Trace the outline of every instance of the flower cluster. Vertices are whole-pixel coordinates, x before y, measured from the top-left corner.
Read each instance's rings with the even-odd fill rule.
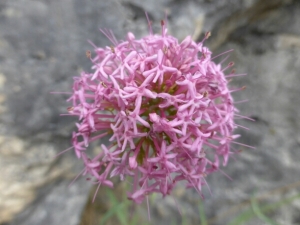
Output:
[[[73,147],[78,158],[83,160],[85,167],[82,174],[91,176],[97,184],[113,187],[112,177],[119,176],[121,180],[131,177],[132,181],[132,188],[127,197],[137,203],[141,203],[146,196],[154,192],[160,193],[164,196],[169,195],[178,181],[185,181],[188,187],[194,188],[200,192],[206,176],[219,169],[219,158],[223,157],[223,164],[226,165],[230,154],[230,144],[239,135],[233,135],[233,131],[236,126],[234,122],[234,116],[236,112],[231,94],[234,90],[229,90],[227,78],[235,74],[224,75],[224,71],[234,64],[231,63],[223,69],[212,61],[210,50],[202,44],[209,36],[208,32],[202,42],[196,44],[189,35],[180,43],[172,36],[168,35],[166,26],[162,20],[162,30],[161,35],[151,34],[141,39],[136,39],[132,33],[128,33],[126,41],[117,42],[111,33],[106,33],[114,45],[103,49],[95,47],[95,57],[91,58],[93,65],[93,73],[84,73],[74,79],[73,92],[69,100],[74,104],[68,108],[69,115],[78,116],[77,131],[73,133]],[[110,145],[101,144],[101,151],[92,157],[86,152],[89,143],[104,138],[109,139]]]

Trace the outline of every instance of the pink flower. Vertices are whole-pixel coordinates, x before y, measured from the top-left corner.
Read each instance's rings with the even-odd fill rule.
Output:
[[[234,118],[236,111],[231,94],[234,90],[230,90],[224,71],[233,64],[223,69],[211,60],[211,51],[202,45],[209,36],[209,32],[200,43],[194,42],[189,35],[180,44],[177,39],[167,34],[167,29],[163,21],[161,35],[151,33],[140,40],[136,40],[133,34],[129,33],[126,41],[116,42],[111,33],[106,34],[115,46],[95,49],[95,55],[92,60],[94,72],[90,73],[84,73],[74,79],[73,94],[69,99],[72,103],[68,114],[78,116],[77,131],[73,133],[73,146],[78,158],[81,158],[85,166],[83,174],[87,174],[95,179],[95,183],[113,187],[111,178],[117,176],[122,180],[127,179],[132,179],[132,190],[128,193],[128,198],[138,203],[142,202],[146,196],[154,192],[160,192],[163,196],[169,195],[178,181],[185,181],[188,187],[195,188],[199,193],[207,175],[219,169],[219,157],[223,157],[223,164],[226,165],[231,153],[230,146],[238,136],[233,134],[235,127]],[[108,146],[101,144],[102,151],[91,160],[88,156],[88,146],[90,142],[101,139],[105,137],[111,142]]]

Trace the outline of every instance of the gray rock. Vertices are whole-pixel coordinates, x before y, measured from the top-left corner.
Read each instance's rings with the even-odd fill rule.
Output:
[[[234,146],[243,150],[223,171],[234,179],[229,181],[222,173],[217,173],[207,178],[212,194],[204,186],[205,206],[206,215],[210,218],[216,217],[213,224],[225,224],[236,214],[220,217],[230,208],[251,197],[255,190],[260,194],[282,186],[291,184],[296,181],[300,170],[299,162],[300,158],[300,97],[300,57],[300,1],[284,0],[265,1],[251,0],[200,0],[196,1],[164,0],[151,1],[125,0],[106,1],[102,0],[55,0],[51,1],[13,0],[0,1],[0,170],[0,224],[36,225],[79,224],[89,195],[90,185],[82,178],[69,187],[70,182],[83,167],[71,152],[57,159],[53,156],[70,145],[70,135],[74,127],[74,118],[58,117],[69,106],[65,102],[66,96],[49,94],[53,91],[68,91],[71,87],[72,77],[78,75],[81,70],[89,70],[91,65],[85,54],[85,50],[92,50],[87,38],[99,46],[111,45],[98,28],[110,28],[119,40],[123,38],[128,30],[140,37],[147,34],[147,22],[144,15],[144,10],[148,12],[155,31],[159,31],[159,21],[168,13],[168,27],[171,34],[181,39],[192,33],[195,40],[201,40],[205,31],[212,31],[212,36],[207,43],[216,54],[229,49],[235,49],[231,56],[239,73],[247,72],[249,76],[237,78],[232,81],[233,86],[247,86],[246,90],[235,95],[236,100],[250,99],[249,103],[239,104],[240,113],[257,119],[255,123],[241,120],[237,123],[250,128],[250,131],[240,130],[242,137],[239,142],[255,146],[257,150],[250,150],[241,146]],[[168,224],[171,218],[181,221],[175,201],[171,196],[164,200],[158,199],[151,202],[152,223],[161,224]],[[198,224],[199,220],[197,205],[200,198],[195,191],[185,191],[184,187],[179,187],[173,193],[190,224]],[[295,202],[271,215],[273,219],[283,224],[298,224],[300,205]],[[250,224],[259,224],[260,221],[253,220]],[[273,199],[278,199],[281,195],[273,195]],[[106,197],[102,197],[101,201],[107,201]]]
[[[65,179],[66,180],[58,180],[51,185],[47,185],[47,187],[41,188],[37,193],[34,201],[31,205],[27,207],[17,216],[13,220],[11,224],[16,225],[49,224],[60,224],[64,222],[71,225],[76,225],[80,223],[82,211],[84,210],[85,204],[90,187],[84,179],[77,181],[75,185],[72,185],[68,188],[70,181]]]

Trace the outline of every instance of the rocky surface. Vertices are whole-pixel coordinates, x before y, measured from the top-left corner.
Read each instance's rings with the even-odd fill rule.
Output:
[[[296,0],[275,0],[271,1],[249,0],[213,0],[207,1],[159,0],[155,1],[123,0],[51,0],[2,0],[0,4],[0,209],[0,223],[13,225],[66,224],[75,225],[79,224],[89,195],[90,185],[83,179],[76,182],[70,187],[67,186],[81,169],[81,165],[70,152],[56,159],[56,154],[70,145],[70,134],[75,125],[72,118],[59,117],[59,114],[66,111],[67,105],[64,101],[66,96],[48,94],[52,91],[65,91],[70,89],[72,80],[81,70],[89,70],[90,64],[85,55],[85,50],[93,50],[86,40],[88,39],[100,46],[110,45],[109,41],[99,32],[98,28],[108,28],[113,30],[117,38],[121,39],[129,30],[140,36],[147,34],[147,25],[143,11],[148,11],[155,30],[159,31],[159,22],[167,12],[169,32],[180,39],[192,33],[195,40],[201,40],[204,31],[212,31],[212,36],[207,43],[217,54],[228,49],[236,49],[231,55],[231,60],[235,61],[237,72],[247,72],[249,76],[237,78],[232,81],[233,86],[247,85],[246,90],[235,95],[236,100],[250,99],[248,103],[239,104],[241,114],[250,116],[256,119],[255,123],[241,120],[240,124],[249,127],[251,131],[239,130],[242,135],[241,142],[255,146],[256,151],[241,147],[242,152],[223,169],[234,181],[229,180],[221,173],[208,177],[212,195],[204,188],[206,214],[210,218],[216,217],[212,224],[226,224],[233,215],[227,212],[229,208],[249,198],[255,192],[262,193],[296,182],[300,172],[300,112],[300,2]],[[180,219],[173,198],[152,201],[152,224],[169,224],[169,217]],[[190,224],[200,223],[197,206],[200,197],[193,191],[186,192],[180,187],[174,193]],[[271,215],[273,219],[283,224],[299,224],[300,202],[295,202]],[[280,192],[287,195],[297,191],[298,186],[294,184],[288,193]],[[99,201],[106,202],[105,196],[100,196]],[[271,198],[281,197],[276,195]]]

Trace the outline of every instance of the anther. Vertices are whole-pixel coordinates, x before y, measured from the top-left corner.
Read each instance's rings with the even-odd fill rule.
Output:
[[[205,39],[207,39],[211,36],[211,32],[209,31],[205,33]]]
[[[110,46],[112,53],[115,53],[115,49],[114,46]]]
[[[87,50],[89,51],[86,51],[86,57],[90,59],[91,59],[91,51]]]
[[[232,67],[234,64],[234,62],[231,62],[227,65],[230,67]]]
[[[106,88],[108,86],[103,82],[101,80],[100,84],[104,87]]]

